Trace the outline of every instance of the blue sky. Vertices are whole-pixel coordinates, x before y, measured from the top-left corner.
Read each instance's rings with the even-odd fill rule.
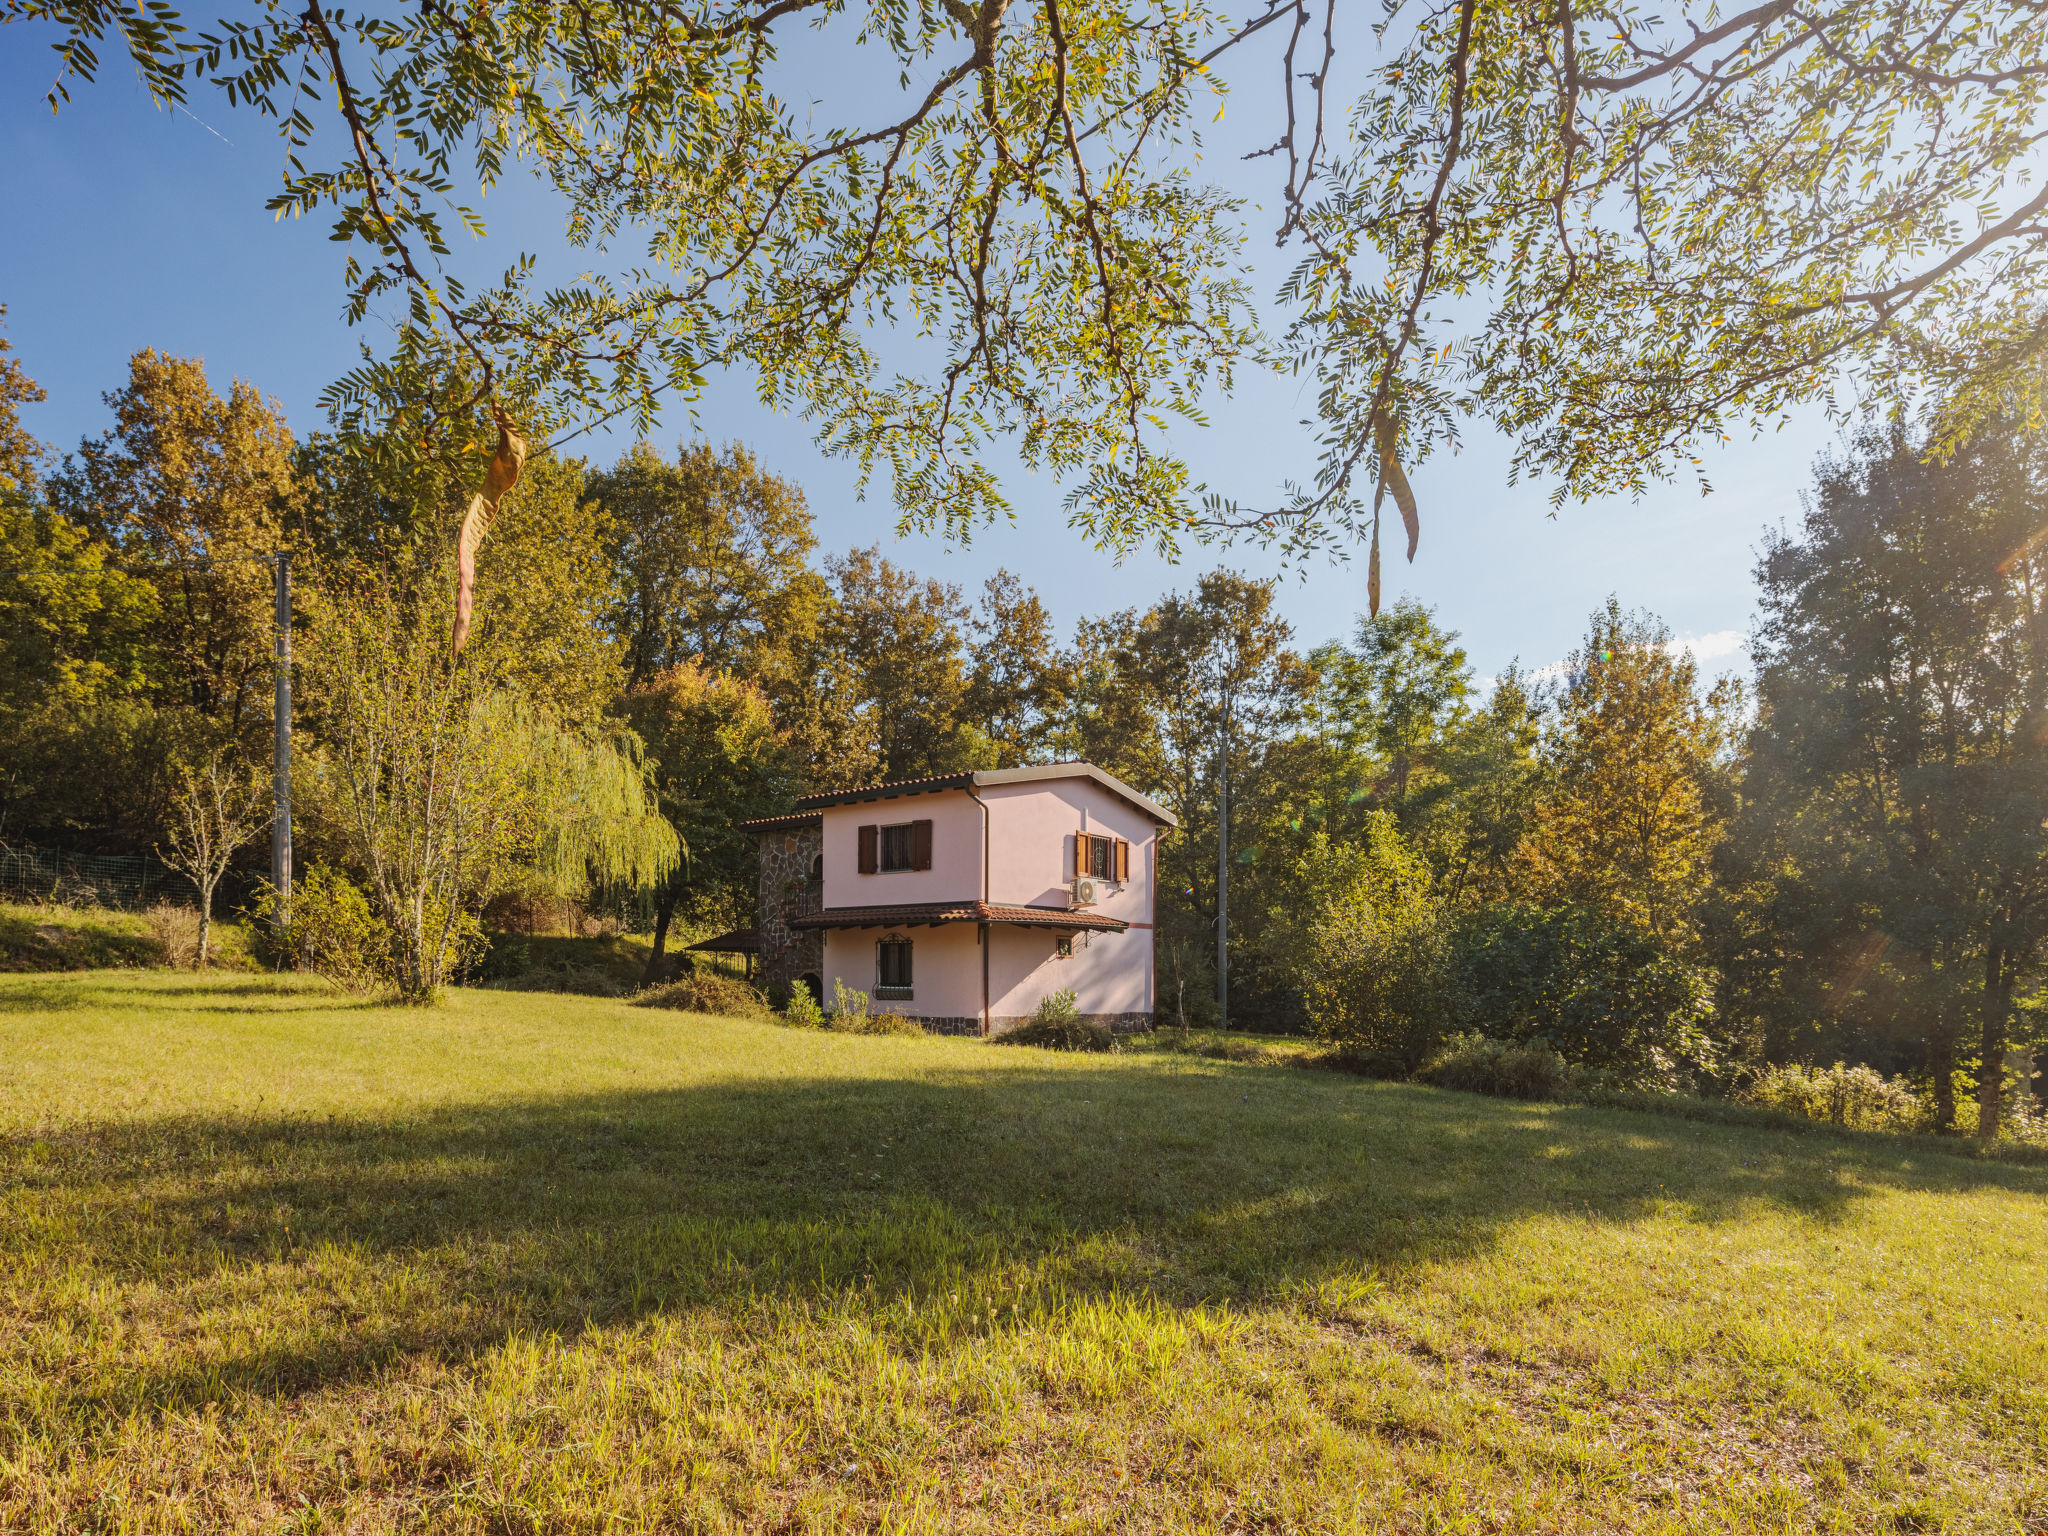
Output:
[[[317,393],[354,360],[359,339],[340,318],[342,251],[318,224],[276,224],[261,205],[278,184],[284,151],[267,123],[195,94],[191,113],[159,110],[117,58],[55,118],[42,101],[55,67],[43,33],[13,25],[0,30],[0,295],[16,354],[50,399],[23,412],[27,427],[61,449],[108,424],[101,393],[120,385],[128,355],[145,346],[205,359],[217,389],[243,377],[279,399],[297,431],[318,426]],[[1661,615],[1678,636],[1697,638],[1709,672],[1741,667],[1737,638],[1751,621],[1753,553],[1766,527],[1796,519],[1815,456],[1834,442],[1826,423],[1811,417],[1760,443],[1738,441],[1705,454],[1716,493],[1703,499],[1689,483],[1656,488],[1644,498],[1549,509],[1547,484],[1507,484],[1507,444],[1476,423],[1459,454],[1432,459],[1413,476],[1425,529],[1415,565],[1389,564],[1386,595],[1414,595],[1462,635],[1482,676],[1516,658],[1537,667],[1564,655],[1608,593]],[[1016,469],[1005,482],[1016,520],[981,530],[965,548],[932,536],[898,539],[885,483],[856,500],[851,466],[818,453],[803,422],[764,412],[746,378],[713,378],[694,415],[672,407],[654,437],[667,450],[681,437],[741,438],[806,490],[825,549],[879,542],[903,564],[973,588],[1002,565],[1037,587],[1065,628],[1085,614],[1145,603],[1220,563],[1263,575],[1279,565],[1255,548],[1187,548],[1178,567],[1147,553],[1115,563],[1066,526],[1061,485]],[[1293,380],[1246,378],[1234,398],[1210,401],[1211,424],[1187,445],[1197,474],[1217,490],[1251,499],[1313,474],[1312,388]],[[1354,563],[1321,563],[1285,578],[1279,600],[1304,646],[1346,634],[1364,603],[1363,550]],[[494,230],[477,269],[500,270],[519,248],[560,253],[551,211],[540,197],[515,186],[481,205]],[[1220,179],[1257,199],[1269,161],[1245,166],[1236,155],[1262,139],[1251,80],[1241,85],[1207,163]],[[601,463],[618,456],[626,441],[594,434],[579,445]],[[820,48],[800,69],[841,81]],[[1258,271],[1267,314],[1280,261]],[[1272,250],[1270,234],[1253,225],[1254,261]]]

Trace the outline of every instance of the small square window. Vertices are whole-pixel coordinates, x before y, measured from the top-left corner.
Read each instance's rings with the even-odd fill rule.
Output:
[[[1071,958],[1074,952],[1074,942],[1072,934],[1061,934],[1056,941],[1056,958]]]
[[[904,999],[910,995],[913,983],[912,942],[906,939],[890,938],[879,942],[877,948],[877,996]]]
[[[897,872],[913,870],[913,824],[884,825],[880,829],[880,846],[879,867],[882,872]]]

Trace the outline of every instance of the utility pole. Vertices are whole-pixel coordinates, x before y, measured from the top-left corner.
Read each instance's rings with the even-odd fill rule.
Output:
[[[275,590],[275,671],[272,857],[271,882],[278,895],[277,915],[280,926],[289,925],[292,890],[291,795],[292,750],[291,733],[291,623],[290,552],[280,549],[274,556]]]
[[[1221,746],[1219,756],[1219,808],[1217,894],[1218,902],[1216,968],[1217,999],[1220,1029],[1229,1028],[1228,949],[1229,833],[1229,754],[1232,699],[1230,687],[1226,682],[1223,694],[1223,717]]]

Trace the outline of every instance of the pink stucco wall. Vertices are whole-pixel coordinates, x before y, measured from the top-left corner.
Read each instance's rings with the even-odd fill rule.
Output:
[[[826,907],[887,905],[980,898],[982,830],[980,809],[964,791],[955,790],[826,808],[822,814],[824,874],[823,903]],[[862,824],[888,825],[928,818],[934,822],[932,869],[863,875],[858,872],[857,830]]]
[[[980,788],[989,815],[987,899],[997,903],[1064,909],[1073,872],[1076,832],[1123,838],[1130,843],[1129,880],[1101,882],[1102,896],[1092,910],[1134,925],[1124,934],[1076,934],[1072,957],[1057,957],[1057,936],[1049,930],[995,926],[989,954],[989,1013],[998,1019],[1029,1015],[1050,992],[1071,987],[1083,1013],[1140,1013],[1154,1010],[1154,877],[1158,830],[1149,817],[1090,780],[1077,777]],[[824,904],[828,909],[982,898],[982,809],[964,789],[828,808],[823,812]],[[914,943],[915,998],[892,1006],[913,1017],[979,1016],[982,1005],[982,956],[974,924],[899,930]],[[932,870],[859,875],[856,829],[924,818],[934,821]],[[829,999],[835,978],[872,995],[875,985],[875,945],[884,931],[832,930],[826,939],[824,984]]]

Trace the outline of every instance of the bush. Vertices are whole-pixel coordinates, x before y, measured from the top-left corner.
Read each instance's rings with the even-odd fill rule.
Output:
[[[199,913],[194,907],[159,900],[148,907],[143,915],[148,932],[160,951],[161,963],[174,968],[192,968],[196,957],[200,924]]]
[[[276,929],[277,892],[266,887],[256,905],[256,921],[275,935],[273,942],[290,965],[322,975],[351,991],[366,991],[392,974],[391,932],[360,889],[342,872],[324,864],[313,864],[293,892],[289,924],[280,932]]]
[[[1113,1048],[1113,1035],[1109,1027],[1085,1016],[1078,1010],[1076,993],[1064,988],[1042,999],[1030,1020],[995,1037],[1000,1043],[1035,1046],[1056,1050],[1101,1052]]]
[[[1452,1004],[1447,987],[1447,931],[1441,908],[1429,895],[1428,868],[1405,844],[1390,813],[1374,812],[1368,817],[1358,845],[1334,844],[1318,833],[1294,869],[1289,915],[1276,922],[1266,946],[1272,964],[1300,976],[1305,1011],[1317,1035],[1349,1060],[1378,1075],[1407,1076],[1426,1058],[1449,1027]]]
[[[1449,947],[1449,987],[1462,1029],[1496,1040],[1543,1043],[1576,1067],[1602,1069],[1632,1087],[1670,1091],[1689,1086],[1695,1074],[1713,1071],[1716,1053],[1711,1035],[1713,973],[1686,960],[1656,934],[1625,919],[1585,908],[1502,905],[1476,911],[1460,922]]]
[[[1467,1033],[1451,1037],[1417,1070],[1416,1079],[1436,1087],[1532,1101],[1560,1101],[1572,1095],[1574,1087],[1573,1073],[1560,1054],[1539,1042],[1515,1042],[1496,1040],[1479,1034]]]
[[[825,1027],[836,1032],[870,1035],[920,1035],[925,1033],[923,1026],[914,1020],[888,1011],[874,1012],[867,993],[847,987],[842,978],[835,978],[833,1002],[823,1019]]]
[[[634,1006],[667,1008],[744,1019],[762,1019],[772,1016],[766,1001],[759,991],[739,979],[708,971],[684,975],[676,980],[647,989],[633,998]]]
[[[1744,1102],[1838,1125],[1870,1129],[1911,1131],[1922,1127],[1928,1116],[1914,1089],[1903,1080],[1887,1079],[1867,1066],[1849,1067],[1839,1061],[1830,1069],[1791,1064],[1768,1067],[1757,1074],[1736,1096]]]
[[[509,979],[520,975],[533,967],[533,945],[528,935],[515,931],[498,931],[490,934],[484,954],[478,962],[475,973],[478,980],[485,982]]]
[[[808,1028],[820,1028],[826,1024],[826,1015],[808,986],[798,983],[790,988],[784,1015],[787,1022],[794,1026]]]

